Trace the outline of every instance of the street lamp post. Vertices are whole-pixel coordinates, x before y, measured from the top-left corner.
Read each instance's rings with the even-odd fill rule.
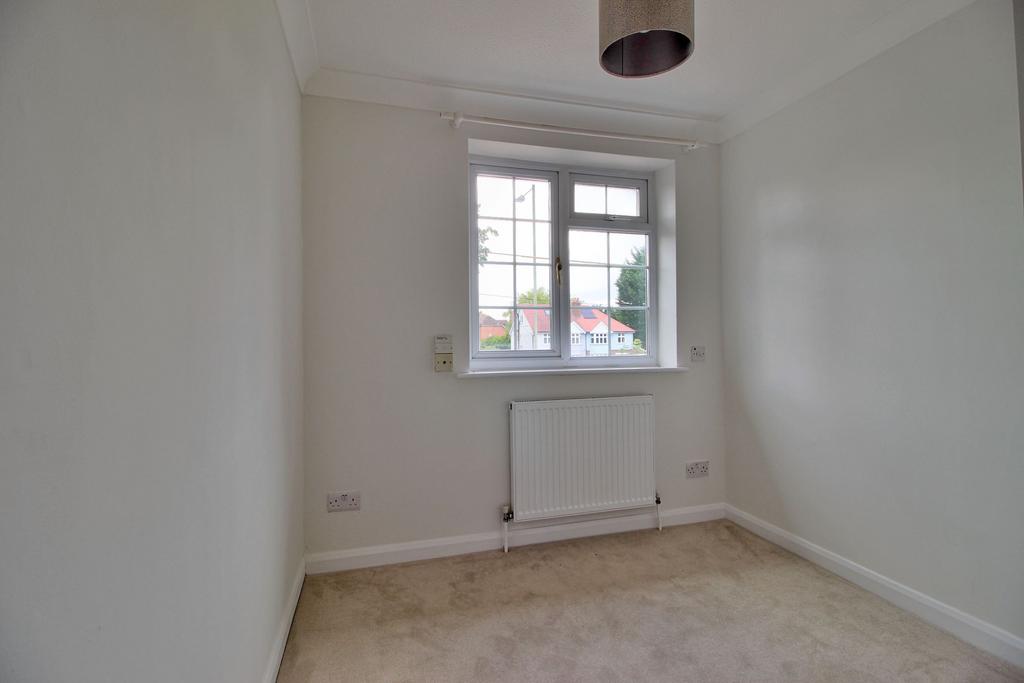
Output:
[[[527,193],[531,195],[531,212],[533,260],[533,265],[536,266],[537,257],[536,252],[536,195],[535,191],[536,185],[534,184],[525,192],[515,199],[516,203],[521,203],[525,201]],[[533,291],[536,296],[537,284],[536,267],[533,268]]]
[[[527,194],[531,195],[531,206],[532,244],[533,256],[532,260],[533,280],[533,295],[536,299],[537,295],[536,246],[536,184],[532,184],[528,190],[515,199],[515,203],[521,203],[525,201]],[[533,330],[533,347],[536,351],[538,330]],[[534,318],[535,324],[539,321],[539,312]],[[515,243],[513,246],[513,253],[517,252]]]

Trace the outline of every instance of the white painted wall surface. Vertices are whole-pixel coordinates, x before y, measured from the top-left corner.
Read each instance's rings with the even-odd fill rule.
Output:
[[[723,146],[723,294],[728,440],[727,502],[871,569],[1013,633],[1024,636],[1024,256],[1019,131],[1011,0],[982,0],[913,37]]]
[[[1024,0],[1013,0],[1014,21],[1017,64],[1018,103],[1020,126],[1020,135],[1024,141]],[[1021,146],[1022,162],[1024,164],[1024,145]]]
[[[162,0],[151,2],[12,0],[0,4],[0,680],[9,683],[173,682],[252,683],[263,678],[301,557],[301,355],[300,100],[273,0]]]
[[[307,96],[303,100],[306,408],[306,530],[308,551],[321,552],[498,530],[498,508],[509,499],[508,401],[653,393],[656,398],[658,484],[666,508],[721,502],[723,496],[719,302],[718,149],[678,155],[679,231],[677,236],[679,345],[706,344],[709,359],[685,374],[465,379],[432,372],[432,334],[454,334],[457,368],[466,367],[468,315],[468,135],[526,143],[646,156],[665,156],[667,148],[466,126],[456,132],[435,113]],[[325,493],[334,490],[360,490],[363,510],[351,513],[325,513]],[[711,459],[713,475],[708,479],[685,480],[684,461]]]

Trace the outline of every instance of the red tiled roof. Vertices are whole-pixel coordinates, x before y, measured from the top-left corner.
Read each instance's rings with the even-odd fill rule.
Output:
[[[572,309],[572,320],[587,333],[591,332],[602,322],[609,317],[597,309],[591,308],[587,309]],[[550,333],[550,317],[548,309],[521,309],[522,313],[531,329],[537,333]],[[611,317],[611,332],[635,332],[634,329]]]
[[[482,312],[479,312],[479,340],[483,341],[490,338],[504,336],[507,332],[504,322],[494,318]]]
[[[548,309],[523,309],[522,313],[530,328],[536,333],[550,333],[550,317]]]
[[[609,316],[596,309],[573,309],[572,314],[572,320],[585,331],[589,333],[593,331],[600,323],[605,321]],[[611,332],[635,332],[634,329],[611,317]]]
[[[502,326],[481,326],[479,329],[480,341],[484,341],[493,337],[501,337],[507,334],[507,330]]]
[[[486,314],[481,311],[479,314],[479,325],[483,327],[484,326],[498,326],[503,325],[503,322],[496,319],[491,316]]]

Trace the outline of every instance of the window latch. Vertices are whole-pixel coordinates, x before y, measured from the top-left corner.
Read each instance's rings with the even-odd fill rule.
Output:
[[[562,270],[563,268],[560,257],[556,257],[555,265],[557,286],[558,284],[559,288],[562,284]]]
[[[636,220],[636,217],[625,216],[613,215],[606,215],[605,218],[606,221],[627,221]]]

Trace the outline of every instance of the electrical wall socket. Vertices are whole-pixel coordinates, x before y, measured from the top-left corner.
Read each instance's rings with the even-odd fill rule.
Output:
[[[357,491],[355,492],[336,492],[327,494],[327,511],[330,512],[361,510],[361,494]]]
[[[710,466],[709,461],[694,461],[686,464],[686,478],[697,478],[709,476],[709,472]]]
[[[706,355],[706,346],[692,346],[690,350],[690,358],[691,362],[701,362],[705,361]]]
[[[437,372],[451,372],[453,364],[453,353],[438,353],[434,355],[435,362],[434,371]]]

